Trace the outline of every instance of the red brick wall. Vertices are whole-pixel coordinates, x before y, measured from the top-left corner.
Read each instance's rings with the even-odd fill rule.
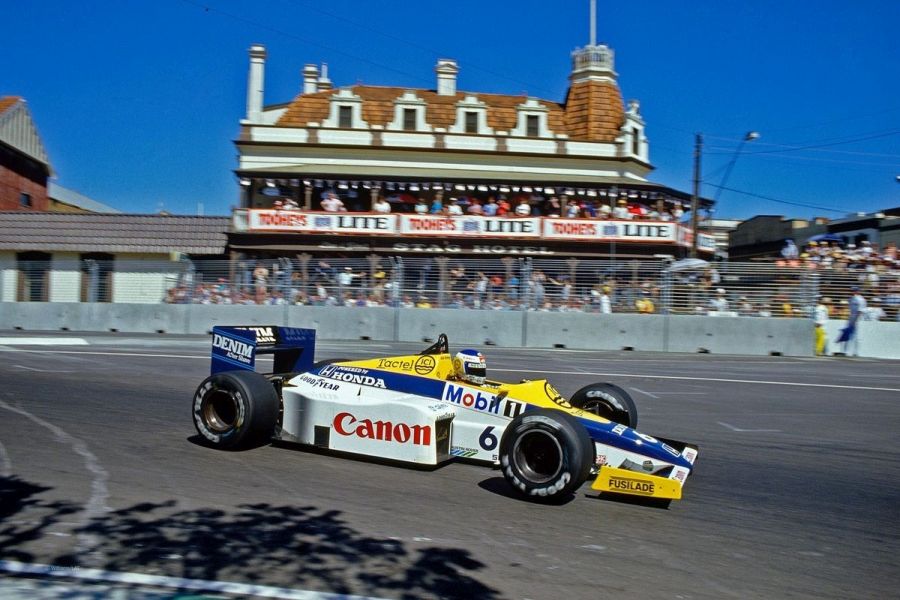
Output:
[[[49,207],[49,199],[47,193],[47,174],[42,166],[31,160],[6,150],[6,152],[0,152],[0,210],[24,210],[47,211]],[[21,205],[21,196],[23,192],[30,195],[32,206],[28,208]]]

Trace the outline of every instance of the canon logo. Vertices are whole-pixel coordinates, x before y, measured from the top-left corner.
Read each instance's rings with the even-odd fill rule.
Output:
[[[343,436],[355,436],[361,438],[400,443],[409,443],[426,446],[431,444],[431,426],[413,425],[408,425],[404,423],[395,423],[388,421],[373,421],[369,419],[358,420],[354,415],[348,412],[341,412],[336,415],[333,421],[333,430]]]

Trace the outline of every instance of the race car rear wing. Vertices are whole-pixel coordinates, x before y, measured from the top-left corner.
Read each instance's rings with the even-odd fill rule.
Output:
[[[315,330],[275,326],[215,326],[212,331],[211,374],[238,369],[256,371],[256,356],[260,354],[274,354],[273,373],[303,372],[312,368],[315,354]]]

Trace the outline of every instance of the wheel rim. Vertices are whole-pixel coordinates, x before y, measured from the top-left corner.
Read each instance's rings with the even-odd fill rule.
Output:
[[[526,433],[516,440],[513,450],[513,454],[516,464],[521,472],[529,481],[539,484],[546,483],[555,479],[562,469],[562,463],[563,451],[556,437],[545,431],[535,430]]]
[[[613,422],[622,424],[629,425],[629,419],[627,413],[612,407],[609,403],[599,399],[586,400],[582,408],[584,410]]]
[[[204,401],[202,412],[204,422],[213,432],[220,433],[228,431],[234,427],[239,413],[238,403],[236,397],[231,393],[224,390],[213,390]]]

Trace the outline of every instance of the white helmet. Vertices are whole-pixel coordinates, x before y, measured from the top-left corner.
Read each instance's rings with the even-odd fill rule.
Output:
[[[475,350],[465,349],[457,353],[453,361],[455,375],[458,379],[473,383],[477,385],[483,385],[486,377],[486,365],[484,357],[481,353]]]

